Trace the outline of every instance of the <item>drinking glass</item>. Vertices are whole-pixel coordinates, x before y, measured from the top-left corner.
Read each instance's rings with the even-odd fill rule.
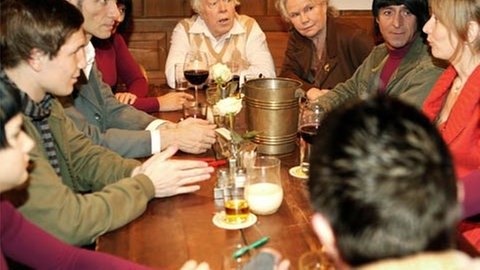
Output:
[[[244,187],[234,185],[224,189],[224,194],[223,192],[224,200],[225,222],[231,224],[236,224],[244,222],[248,219],[250,213],[249,206],[245,198]]]
[[[283,193],[280,170],[280,161],[277,157],[269,156],[262,156],[257,158],[247,166],[247,180],[245,183],[245,196],[250,207],[250,211],[256,214],[263,215],[267,215],[275,213],[281,205],[283,198]]]
[[[250,261],[251,257],[254,257],[256,253],[256,249],[251,249],[246,255],[238,257],[239,258],[233,258],[232,254],[239,249],[243,247],[245,247],[245,245],[240,243],[238,243],[234,245],[228,245],[225,249],[221,249],[223,250],[223,265],[222,269],[225,270],[240,270]]]
[[[186,54],[184,64],[184,74],[187,81],[194,85],[195,91],[195,101],[199,102],[198,101],[198,86],[203,84],[207,79],[209,75],[209,67],[207,55],[206,53],[198,50],[195,51],[191,51]]]
[[[324,260],[324,255],[322,255],[321,251],[317,250],[315,251],[310,251],[305,253],[300,256],[299,261],[299,270],[323,270],[328,269],[324,263],[325,259]]]
[[[300,136],[300,165],[301,169],[304,174],[308,175],[309,169],[309,161],[311,149],[311,145],[313,144],[313,140],[317,132],[321,122],[324,116],[324,111],[322,107],[315,103],[311,103],[307,101],[301,105],[298,127],[298,132]]]
[[[178,91],[183,91],[187,90],[188,87],[188,83],[184,75],[183,63],[175,63],[174,67],[175,71],[175,89]]]
[[[193,101],[186,101],[183,105],[183,111],[184,117],[185,119],[190,117],[194,118],[205,119],[207,118],[207,104],[205,103]]]
[[[239,61],[235,60],[232,59],[231,61],[227,63],[228,68],[231,70],[232,74],[232,78],[230,83],[233,85],[235,94],[237,94],[240,88],[240,77],[241,65]],[[232,92],[228,94],[232,95],[234,93]]]

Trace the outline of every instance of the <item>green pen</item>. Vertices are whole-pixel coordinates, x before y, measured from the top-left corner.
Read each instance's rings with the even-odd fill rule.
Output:
[[[269,239],[269,237],[267,236],[256,241],[250,245],[243,247],[239,249],[232,254],[232,258],[236,259],[237,258],[243,255],[250,250],[261,246],[266,243]]]

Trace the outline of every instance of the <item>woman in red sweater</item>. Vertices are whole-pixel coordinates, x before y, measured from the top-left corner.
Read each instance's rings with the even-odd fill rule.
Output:
[[[440,59],[448,60],[450,65],[438,80],[423,105],[423,111],[438,128],[453,155],[456,172],[464,187],[465,194],[464,207],[464,217],[477,216],[463,222],[460,227],[465,237],[480,253],[480,226],[478,222],[480,217],[480,98],[480,1],[466,0],[430,0],[432,16],[423,29],[426,34],[434,56]]]
[[[117,5],[119,9],[120,16],[117,20],[117,27],[113,29],[113,35],[108,39],[103,40],[92,38],[92,42],[95,48],[95,61],[102,74],[104,82],[112,87],[112,90],[119,101],[126,104],[130,104],[140,110],[147,112],[169,111],[181,109],[186,99],[193,99],[193,96],[186,93],[174,92],[159,96],[147,97],[149,86],[146,76],[129,51],[124,38],[118,33],[122,33],[127,30],[132,14],[132,5],[131,0],[118,0]],[[120,81],[126,84],[128,92],[117,92],[117,83]]]

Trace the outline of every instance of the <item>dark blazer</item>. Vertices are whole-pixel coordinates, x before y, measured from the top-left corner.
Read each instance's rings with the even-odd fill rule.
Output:
[[[333,88],[338,82],[343,82],[351,77],[357,68],[369,54],[374,45],[374,39],[367,32],[356,25],[343,22],[339,19],[328,16],[327,19],[327,28],[326,43],[327,54],[323,68],[318,69],[317,74],[311,74],[311,69],[315,52],[315,47],[313,43],[310,39],[303,36],[293,27],[290,32],[287,48],[285,54],[285,58],[280,75],[280,77],[285,77],[300,80],[303,84],[302,88],[306,90],[315,87],[322,89],[328,89]]]

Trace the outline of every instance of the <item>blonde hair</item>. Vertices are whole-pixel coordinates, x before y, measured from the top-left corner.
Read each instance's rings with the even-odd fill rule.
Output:
[[[287,0],[277,0],[275,4],[275,7],[282,17],[286,22],[290,22],[290,18],[287,10],[286,5]],[[318,4],[322,2],[325,2],[327,6],[327,14],[333,17],[337,17],[338,15],[338,10],[331,6],[330,5],[330,1],[328,0],[311,0],[312,3]]]
[[[194,12],[198,14],[201,12],[201,1],[203,0],[190,0],[191,7]],[[232,0],[235,2],[235,6],[239,6],[240,4],[240,0]],[[221,1],[223,0],[218,0]]]
[[[480,24],[480,2],[476,0],[430,0],[432,14],[434,14],[439,21],[448,29],[451,34],[457,37],[459,41],[452,58],[453,59],[462,52],[464,44],[467,44],[472,51],[476,53],[480,52],[480,39],[478,35],[472,43],[468,42],[468,36],[469,22],[475,22]]]

